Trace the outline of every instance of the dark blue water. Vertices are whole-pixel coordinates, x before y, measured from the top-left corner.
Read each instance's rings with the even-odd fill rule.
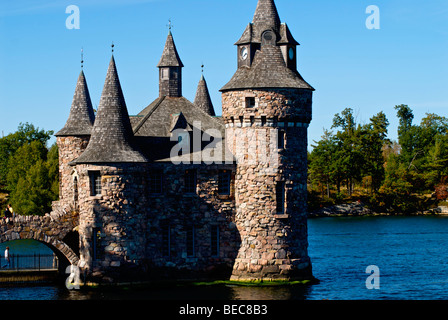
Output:
[[[314,276],[320,280],[319,284],[302,287],[258,288],[229,286],[157,288],[124,292],[97,291],[91,292],[68,290],[63,286],[52,286],[21,288],[0,288],[0,300],[69,300],[96,299],[100,300],[117,299],[124,300],[128,299],[179,300],[183,299],[270,300],[425,300],[448,300],[448,217],[425,217],[376,217],[318,218],[309,220],[309,254],[312,260]],[[366,281],[370,274],[366,274],[366,268],[372,265],[377,266],[379,273],[379,289],[367,289]],[[22,245],[26,251],[38,250],[36,242],[32,250],[28,243],[12,242],[8,245],[18,251]],[[6,245],[2,244],[0,248],[1,254]],[[44,247],[39,247],[43,250],[49,250]]]

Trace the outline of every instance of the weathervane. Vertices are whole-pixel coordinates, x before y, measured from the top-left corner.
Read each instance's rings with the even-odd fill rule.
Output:
[[[170,17],[169,22],[167,26],[170,32],[171,32],[171,30],[173,27],[172,22]]]
[[[83,65],[84,61],[83,56],[83,48],[81,48],[81,69],[83,69]]]

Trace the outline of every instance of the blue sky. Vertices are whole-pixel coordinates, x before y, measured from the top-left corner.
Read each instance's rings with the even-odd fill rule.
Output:
[[[20,122],[29,122],[40,128],[57,131],[63,127],[68,116],[80,67],[80,50],[84,48],[84,69],[94,106],[98,105],[111,53],[110,46],[113,40],[115,47],[115,58],[129,113],[137,114],[158,96],[158,63],[166,40],[168,19],[172,20],[174,38],[181,58],[185,66],[183,73],[183,94],[192,102],[201,73],[201,63],[205,64],[205,75],[216,111],[221,115],[221,97],[219,89],[224,86],[236,70],[236,43],[253,16],[258,0],[68,0],[0,0],[0,129],[5,135],[16,130]],[[354,0],[334,1],[275,0],[282,21],[287,23],[293,35],[301,45],[298,52],[298,68],[303,77],[316,89],[313,106],[313,120],[309,129],[309,144],[320,139],[324,128],[330,129],[334,115],[349,107],[353,109],[359,123],[367,123],[371,117],[381,111],[385,112],[390,122],[389,137],[396,140],[397,123],[395,105],[408,104],[413,110],[417,124],[428,112],[448,117],[448,0]],[[370,5],[376,5],[380,10],[380,30],[370,30],[365,27],[366,9]],[[65,12],[68,5],[78,5],[80,12],[80,29],[66,29],[66,20],[69,15]]]

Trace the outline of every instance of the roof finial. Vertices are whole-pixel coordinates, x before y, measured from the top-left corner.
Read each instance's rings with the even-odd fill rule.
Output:
[[[83,48],[81,48],[81,69],[83,69],[83,65],[84,61],[83,56]]]
[[[204,71],[204,65],[202,62],[201,68],[201,72],[203,75]]]
[[[112,51],[112,55],[114,52],[114,46],[115,46],[113,42],[113,40],[111,45]]]

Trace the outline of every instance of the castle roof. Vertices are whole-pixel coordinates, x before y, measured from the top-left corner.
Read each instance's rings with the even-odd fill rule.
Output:
[[[215,113],[213,105],[211,99],[206,81],[203,75],[202,75],[200,80],[198,86],[194,102],[194,104],[208,114],[215,117]]]
[[[92,132],[90,141],[86,149],[80,157],[73,162],[74,164],[89,163],[112,163],[147,162],[147,158],[138,150],[135,143],[131,124],[122,90],[116,68],[114,57],[112,56],[109,66],[94,126]]]
[[[86,136],[90,135],[95,119],[94,111],[92,105],[90,96],[84,72],[81,70],[78,78],[70,112],[69,117],[64,127],[60,131],[55,134],[55,136]]]
[[[180,58],[175,45],[173,37],[170,30],[168,35],[162,55],[162,56],[157,66],[158,67],[184,67],[184,66]]]
[[[202,131],[210,129],[217,129],[224,132],[224,126],[222,122],[215,117],[213,117],[192,103],[184,97],[170,97],[162,96],[153,101],[150,105],[140,112],[137,116],[131,117],[135,136],[141,136],[164,137],[170,137],[171,133],[173,115],[177,115],[181,114],[186,120],[188,124],[192,127],[194,126],[194,122],[200,122]]]
[[[232,78],[220,91],[226,91],[239,89],[264,88],[291,88],[315,90],[302,77],[299,73],[288,68],[284,60],[280,47],[276,46],[265,46],[256,52],[252,66],[250,67],[243,66],[238,69]]]

